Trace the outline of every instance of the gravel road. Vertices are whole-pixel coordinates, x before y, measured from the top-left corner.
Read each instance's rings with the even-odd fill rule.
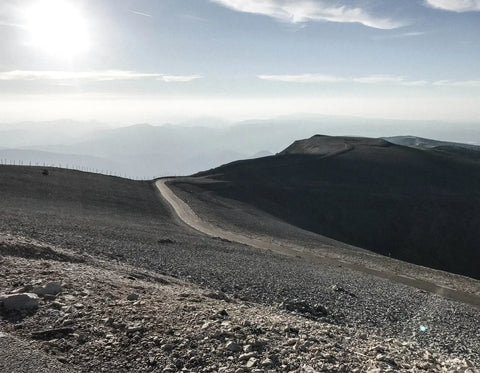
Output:
[[[456,289],[441,286],[432,282],[393,273],[393,271],[373,269],[369,266],[360,265],[347,255],[343,255],[341,259],[337,259],[334,246],[317,244],[316,250],[308,250],[300,244],[280,238],[246,230],[241,233],[232,229],[228,230],[204,220],[195,213],[190,206],[177,196],[167,184],[174,179],[158,179],[155,184],[164,200],[170,205],[181,221],[196,230],[209,236],[216,237],[264,250],[272,251],[281,254],[300,257],[315,263],[323,263],[332,266],[339,266],[386,279],[440,295],[446,298],[472,305],[480,309],[480,296]],[[364,257],[379,257],[365,252]],[[318,246],[325,246],[326,249],[322,251],[318,250]],[[348,251],[363,252],[352,247]]]

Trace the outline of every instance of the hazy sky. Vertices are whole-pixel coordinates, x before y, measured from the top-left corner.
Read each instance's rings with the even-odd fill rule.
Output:
[[[347,0],[341,1],[295,0],[0,0],[0,122],[65,118],[128,122],[157,122],[207,115],[232,119],[262,118],[295,113],[315,113],[390,118],[480,121],[480,0]]]

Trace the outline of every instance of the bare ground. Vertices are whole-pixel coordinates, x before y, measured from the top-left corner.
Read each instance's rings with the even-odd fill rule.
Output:
[[[176,212],[187,225],[205,234],[218,237],[287,255],[304,257],[311,261],[320,261],[334,265],[339,265],[428,291],[480,308],[480,281],[469,277],[417,265],[385,256],[331,239],[293,226],[249,205],[208,192],[198,187],[204,184],[220,182],[207,178],[189,178],[160,179],[156,181],[156,186],[173,207]]]
[[[442,354],[422,348],[416,343],[406,339],[378,337],[366,330],[333,324],[323,316],[318,317],[272,306],[264,306],[231,298],[220,292],[214,292],[177,279],[133,267],[78,254],[33,240],[7,235],[2,238],[1,251],[13,253],[17,246],[22,255],[0,257],[0,265],[4,274],[0,279],[0,288],[7,292],[39,286],[54,281],[62,282],[62,291],[55,297],[43,298],[36,312],[26,315],[4,315],[0,323],[0,370],[11,372],[44,372],[83,372],[102,371],[131,372],[135,371],[156,372],[282,372],[292,371],[313,372],[453,372],[475,372],[474,363],[454,354]],[[45,331],[66,329],[72,329],[68,334],[50,335]],[[29,354],[18,355],[19,350]],[[134,293],[135,299],[127,300]]]
[[[116,295],[119,306],[125,293],[136,292],[141,295],[142,288],[135,290],[135,286],[146,279],[136,275],[125,284],[121,281],[124,271],[147,272],[152,276],[176,276],[175,281],[208,292],[223,292],[238,303],[254,309],[253,315],[243,311],[252,320],[259,310],[266,309],[279,317],[289,309],[314,309],[317,304],[328,311],[320,320],[301,318],[302,322],[312,321],[313,333],[320,328],[318,322],[352,332],[351,341],[356,331],[363,331],[368,337],[382,341],[399,340],[412,345],[415,351],[427,350],[447,361],[470,361],[474,367],[480,366],[478,330],[480,312],[475,308],[411,287],[347,268],[312,262],[304,258],[290,257],[202,235],[181,223],[156,194],[153,184],[65,170],[52,169],[48,177],[44,177],[38,168],[0,167],[0,210],[0,235],[19,241],[13,245],[3,245],[1,270],[8,274],[0,288],[2,292],[9,292],[23,284],[42,282],[79,276],[81,283],[72,285],[72,294],[84,307],[78,309],[90,324],[99,320],[105,309],[118,311],[115,315],[137,322],[133,315],[136,308],[121,308],[113,302],[104,308],[102,295],[92,298],[91,305],[100,307],[99,315],[90,320],[88,315],[96,308],[87,308],[83,289],[101,287],[98,293],[105,291]],[[112,357],[102,354],[104,344],[100,343],[88,364],[107,367]],[[335,364],[339,363],[337,356],[343,356],[343,346],[350,339],[344,338],[326,349],[332,351]],[[182,313],[170,320],[175,328],[187,327],[193,321]],[[22,328],[8,320],[0,329],[21,338]],[[52,248],[37,257],[25,257],[25,252],[36,252],[41,245]],[[217,371],[208,359],[194,371]],[[48,322],[35,319],[40,327],[52,325],[54,318],[48,318]],[[135,371],[136,360],[131,359],[125,370]],[[306,355],[315,364],[324,364],[322,359]],[[292,371],[309,371],[299,365],[292,365]],[[346,355],[357,355],[355,343]],[[79,261],[78,257],[91,259],[96,263]],[[347,371],[339,365],[329,371]],[[129,338],[131,348],[136,349],[141,342],[132,343]],[[110,263],[116,269],[110,269],[102,263]],[[161,360],[155,368],[160,369],[165,362]],[[167,307],[171,298],[162,298]],[[34,317],[42,316],[42,306]],[[117,281],[121,291],[114,293]],[[62,352],[68,360],[71,352]],[[99,341],[106,338],[93,334]],[[92,324],[103,329],[102,323]],[[27,317],[20,323],[30,323]],[[360,349],[359,353],[371,356]],[[298,353],[291,353],[290,360]],[[49,267],[41,267],[48,261]]]

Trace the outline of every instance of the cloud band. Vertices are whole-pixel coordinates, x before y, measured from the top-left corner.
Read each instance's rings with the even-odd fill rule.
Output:
[[[393,29],[405,25],[401,22],[394,21],[388,18],[374,17],[360,7],[352,8],[345,6],[337,6],[328,4],[322,1],[304,0],[210,0],[213,2],[236,11],[240,12],[264,15],[278,20],[283,22],[294,23],[301,23],[311,21],[324,21],[344,23],[359,23],[365,26],[380,29]]]
[[[143,73],[131,71],[117,70],[95,71],[83,71],[78,72],[70,71],[36,71],[14,70],[12,71],[0,72],[0,80],[6,81],[27,80],[56,80],[60,81],[71,80],[86,80],[103,81],[126,80],[133,80],[149,78],[154,78],[157,80],[167,82],[187,82],[202,78],[200,75],[170,75],[155,73]]]

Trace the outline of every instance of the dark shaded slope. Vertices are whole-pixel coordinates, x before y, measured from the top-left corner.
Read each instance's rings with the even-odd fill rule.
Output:
[[[400,145],[423,150],[430,150],[454,157],[459,157],[475,162],[480,162],[480,146],[471,144],[466,144],[454,142],[441,141],[435,140],[412,136],[398,136],[394,137],[388,137],[383,139],[396,145]]]
[[[296,143],[277,156],[232,163],[200,174],[229,182],[206,184],[202,186],[223,196],[248,203],[299,227],[386,255],[418,264],[480,278],[480,249],[478,245],[480,238],[480,165],[450,154],[445,155],[437,151],[418,150],[388,143],[382,140],[351,138],[333,138],[316,136],[311,139]],[[319,148],[318,155],[310,149],[313,141]],[[339,143],[345,144],[345,151],[339,152]],[[307,154],[299,154],[305,148],[310,148]],[[332,153],[326,155],[325,148],[330,148]]]
[[[438,146],[433,149],[433,151],[454,157],[460,157],[466,160],[474,162],[480,162],[480,151],[478,150],[464,148],[460,147],[450,146]]]

